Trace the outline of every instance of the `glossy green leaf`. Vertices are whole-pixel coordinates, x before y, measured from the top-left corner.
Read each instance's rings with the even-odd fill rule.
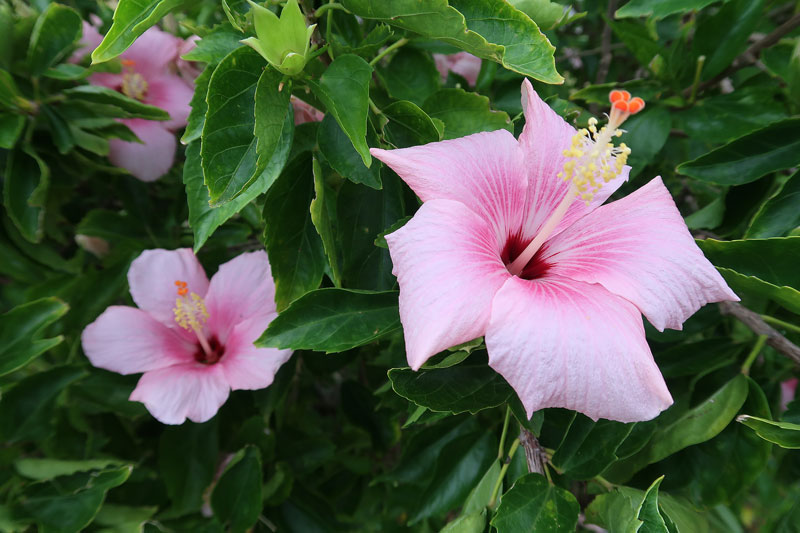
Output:
[[[668,110],[660,106],[653,106],[647,108],[642,112],[626,120],[624,127],[625,131],[619,142],[625,142],[632,150],[628,163],[633,167],[631,175],[635,175],[643,169],[655,157],[665,144],[669,135],[672,121]]]
[[[698,341],[681,343],[662,351],[654,349],[655,358],[662,375],[667,378],[686,376],[695,376],[712,369],[724,367],[734,362],[741,353],[744,344],[732,342],[724,337],[714,337]]]
[[[0,109],[4,108],[9,109],[17,109],[19,102],[20,94],[12,75],[6,70],[0,68]]]
[[[39,76],[64,58],[71,50],[72,45],[79,39],[82,33],[81,24],[81,17],[76,11],[69,7],[52,2],[39,16],[33,28],[28,49],[28,63],[32,75]]]
[[[388,373],[394,391],[401,396],[418,405],[423,406],[433,411],[450,412],[454,414],[469,412],[473,414],[485,409],[496,407],[505,403],[514,393],[504,379],[487,365],[462,364],[445,368],[412,370],[408,368],[393,368]]]
[[[677,168],[678,173],[705,181],[726,185],[739,185],[751,182],[771,172],[797,166],[800,162],[800,119],[795,118],[778,122],[739,138],[694,160],[680,164]]]
[[[240,40],[242,35],[232,30],[227,25],[220,25],[196,42],[196,46],[186,53],[181,56],[184,60],[190,61],[203,62],[209,65],[216,65],[226,56],[234,50],[242,46]]]
[[[756,432],[757,435],[763,439],[788,449],[800,449],[800,424],[775,421],[749,415],[742,415],[737,418],[737,422],[739,422]]]
[[[13,148],[20,136],[26,121],[24,115],[9,113],[0,113],[0,149],[9,149]]]
[[[755,239],[785,236],[800,225],[800,210],[798,206],[800,202],[800,173],[796,172],[781,186],[779,190],[760,207],[749,226],[745,235],[746,239]]]
[[[734,290],[739,290],[746,293],[754,293],[772,299],[791,310],[800,313],[800,271],[796,268],[800,257],[800,236],[795,237],[777,237],[766,239],[754,239],[730,241],[719,241],[712,239],[698,240],[697,243],[709,259],[720,271]]]
[[[0,411],[0,437],[4,441],[11,443],[22,440],[41,438],[47,434],[50,421],[54,414],[53,410],[56,398],[63,389],[86,375],[86,371],[79,368],[67,366],[61,366],[29,376],[17,383],[12,389],[5,393],[2,399],[3,407]]]
[[[378,71],[390,95],[397,100],[406,100],[418,105],[422,105],[426,99],[440,88],[440,75],[431,56],[421,50],[407,47],[403,47],[393,56],[389,65]]]
[[[538,533],[575,531],[580,507],[574,496],[564,489],[550,484],[544,476],[532,472],[516,481],[512,487],[503,495],[495,515],[490,524],[495,527],[499,533],[512,533],[534,532]]]
[[[246,47],[241,47],[232,52],[222,60],[212,74],[206,99],[208,107],[202,133],[201,158],[204,177],[212,205],[218,205],[230,201],[240,194],[263,172],[267,162],[257,152],[258,140],[254,134],[256,122],[255,113],[256,90],[265,62],[256,52]]]
[[[172,508],[177,514],[201,509],[203,493],[214,478],[218,457],[218,430],[216,420],[201,424],[187,422],[180,426],[168,426],[161,435],[158,446],[158,460],[159,476],[163,481],[172,504]]]
[[[4,314],[0,315],[0,336],[3,340],[0,350],[0,376],[10,373],[24,366],[37,357],[62,342],[64,337],[60,336],[44,339],[40,338],[45,327],[54,322],[68,311],[67,305],[55,298],[43,298],[15,307]]]
[[[468,514],[463,514],[445,525],[445,527],[440,530],[440,533],[481,533],[484,531],[486,523],[486,510],[478,511]]]
[[[705,56],[705,60],[702,73],[702,79],[711,79],[730,65],[732,61],[748,47],[748,38],[763,18],[764,0],[728,0],[717,12],[710,16],[704,12],[698,19],[695,36],[692,42],[692,49],[695,56]]]
[[[24,238],[33,243],[42,240],[46,198],[50,182],[50,170],[41,158],[34,153],[17,149],[7,157],[6,170],[3,186],[3,198],[6,212]]]
[[[631,0],[616,11],[615,18],[638,17],[648,17],[663,18],[672,14],[701,9],[717,0]]]
[[[266,331],[256,342],[256,346],[296,349],[304,349],[334,353],[344,351],[373,341],[400,328],[396,292],[374,292],[329,288],[310,291],[291,303],[288,308],[272,321]]]
[[[609,465],[618,459],[614,452],[630,433],[635,424],[628,424],[602,419],[595,422],[583,415],[578,414],[569,427],[563,439],[552,458],[553,464],[572,478],[577,479],[590,479],[600,474]]]
[[[489,504],[494,491],[494,487],[502,469],[501,462],[499,459],[494,461],[479,481],[470,492],[462,508],[462,515],[470,515],[479,514],[486,509]],[[479,522],[473,518],[470,523]],[[484,520],[481,524],[485,524],[485,515]],[[454,526],[453,530],[457,530]]]
[[[423,109],[431,118],[442,120],[445,124],[444,139],[452,139],[484,131],[491,131],[499,129],[511,129],[510,119],[506,113],[501,111],[493,111],[490,107],[490,103],[487,97],[459,89],[441,89],[426,100]]]
[[[265,221],[264,240],[269,257],[276,289],[275,300],[279,311],[285,309],[292,301],[309,291],[318,288],[324,273],[326,261],[323,245],[311,219],[310,206],[315,194],[311,159],[304,154],[290,162],[269,190],[264,200],[263,217]]]
[[[256,151],[258,158],[256,165],[257,173],[249,182],[244,184],[241,192],[235,194],[233,198],[235,198],[253,184],[268,166],[273,155],[280,151],[281,143],[285,136],[284,129],[294,129],[292,108],[289,102],[291,95],[291,82],[283,82],[283,76],[272,69],[267,68],[260,74],[255,93],[255,122],[254,133],[257,140]]]
[[[311,219],[321,239],[330,268],[330,275],[336,287],[341,287],[341,259],[335,231],[337,216],[336,191],[327,183],[320,163],[314,158],[313,167],[315,196],[311,203],[310,208]]]
[[[355,183],[363,184],[374,189],[380,189],[382,185],[380,177],[381,164],[376,163],[366,167],[361,157],[335,119],[330,115],[326,115],[319,125],[317,139],[320,151],[329,165],[343,177]],[[370,144],[377,146],[377,139],[372,129],[368,128],[370,136]]]
[[[614,33],[624,44],[642,66],[648,67],[652,59],[657,55],[662,52],[662,48],[655,39],[647,26],[633,22],[621,21],[609,21],[609,24]]]
[[[310,86],[316,97],[324,103],[326,110],[337,122],[361,157],[365,166],[370,167],[372,160],[366,138],[367,134],[367,117],[369,109],[369,85],[373,70],[371,66],[363,59],[355,55],[350,54],[337,57],[328,67],[318,81],[309,81]]]
[[[100,470],[115,466],[119,466],[119,461],[108,459],[78,460],[69,460],[42,458],[21,458],[14,462],[14,469],[21,475],[29,479],[40,481],[46,480],[50,480],[57,477],[95,470]]]
[[[247,446],[235,454],[217,482],[211,495],[211,505],[215,515],[222,523],[228,523],[232,533],[243,533],[253,526],[258,519],[262,506],[262,469],[261,456],[257,447],[253,446]]]
[[[638,528],[638,532],[645,533],[669,533],[667,526],[659,510],[658,499],[658,489],[665,476],[661,476],[652,483],[645,493],[639,508],[637,517],[643,524]]]
[[[643,497],[618,490],[596,496],[589,506],[585,510],[586,521],[591,524],[599,525],[610,533],[628,533],[637,532],[642,524],[638,517],[638,506]]]
[[[403,148],[425,144],[441,140],[439,133],[432,119],[422,109],[412,102],[401,100],[387,106],[381,110],[390,121],[383,127],[388,141],[398,148]]]
[[[364,18],[380,20],[390,25],[408,30],[456,46],[481,58],[496,61],[508,69],[547,83],[562,83],[563,79],[555,70],[554,48],[529,17],[503,0],[478,1],[474,0],[431,0],[422,5],[415,0],[399,0],[391,2],[380,0],[343,0],[343,5],[351,12]]]
[[[210,81],[216,65],[208,65],[194,81],[194,92],[190,103],[191,109],[187,119],[187,124],[180,141],[184,144],[188,144],[201,137],[205,121],[205,117],[208,109],[208,105],[206,100]]]
[[[92,63],[99,63],[107,61],[116,57],[123,52],[141,35],[149,28],[158,22],[172,10],[183,4],[184,0],[119,0],[114,13],[113,23],[100,44],[92,53]]]
[[[84,85],[64,90],[63,93],[72,99],[91,106],[100,105],[118,109],[123,114],[117,115],[124,118],[142,118],[150,120],[169,120],[169,114],[160,108],[148,105],[126,96],[120,92],[98,85]]]
[[[572,7],[548,0],[509,0],[509,3],[526,14],[543,30],[549,30],[576,20],[586,15],[586,12],[580,13],[576,13]]]

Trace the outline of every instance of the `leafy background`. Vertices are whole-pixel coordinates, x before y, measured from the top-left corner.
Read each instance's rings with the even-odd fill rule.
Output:
[[[294,80],[285,80],[239,40],[253,34],[246,1],[119,0],[116,11],[97,1],[2,0],[0,9],[0,153],[3,188],[0,265],[0,531],[416,531],[497,532],[587,530],[677,532],[799,531],[800,508],[800,404],[781,405],[781,382],[798,375],[800,332],[800,119],[800,19],[797,2],[759,0],[577,0],[570,5],[542,0],[343,0],[329,8],[314,0],[300,2],[310,22],[319,23],[313,43],[326,49]],[[625,124],[633,171],[620,196],[661,174],[704,252],[742,298],[742,305],[706,306],[677,331],[646,332],[676,404],[653,421],[631,424],[592,420],[567,410],[548,409],[527,420],[511,388],[487,366],[481,339],[439,355],[416,374],[407,369],[397,308],[397,289],[383,235],[408,220],[420,203],[394,173],[369,156],[368,146],[403,147],[505,127],[518,135],[523,125],[518,90],[526,75],[555,110],[579,126],[605,110],[608,89],[621,86],[646,99],[648,108]],[[111,303],[132,304],[124,279],[129,264],[143,249],[193,247],[209,272],[241,251],[266,248],[271,259],[280,315],[258,342],[297,350],[266,390],[234,392],[215,418],[204,424],[160,425],[139,404],[126,401],[137,379],[92,368],[80,350],[80,331]],[[144,184],[107,163],[108,138],[130,135],[115,118],[164,119],[164,112],[83,82],[91,72],[119,69],[118,55],[154,23],[180,35],[202,37],[188,57],[202,65],[179,163],[159,182]],[[475,87],[453,72],[442,82],[431,54],[466,50],[484,59]],[[93,55],[94,63],[66,63],[90,14],[99,15],[106,39]],[[294,126],[287,92],[327,112],[324,121]],[[105,238],[111,253],[99,259],[76,244],[75,235]],[[211,160],[223,151],[244,162],[235,176]],[[214,135],[228,124],[240,124],[235,137]]]

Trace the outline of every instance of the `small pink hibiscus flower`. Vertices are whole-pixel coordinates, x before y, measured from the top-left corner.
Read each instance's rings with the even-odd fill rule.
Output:
[[[623,166],[630,149],[609,144],[622,121],[645,104],[624,91],[612,91],[613,110],[607,127],[599,130],[593,118],[588,128],[577,132],[540,99],[527,80],[523,84],[523,104],[526,122],[519,141],[505,129],[393,151],[371,149],[372,154],[395,170],[425,203],[402,229],[386,236],[400,288],[400,310],[410,367],[417,370],[434,353],[484,335],[490,363],[515,389],[529,414],[546,407],[563,407],[581,412],[594,419],[603,418],[627,422],[651,419],[673,402],[645,339],[642,314],[658,329],[681,329],[683,322],[705,303],[738,299],[697,247],[661,178],[657,178],[623,199],[600,206],[627,179],[629,167]]]
[[[297,125],[308,122],[316,122],[321,121],[324,117],[324,113],[311,105],[296,97],[292,96],[291,99],[291,103],[293,108],[295,125]]]
[[[180,424],[187,418],[197,423],[211,419],[233,390],[254,390],[270,386],[279,367],[290,358],[292,351],[254,347],[254,342],[277,314],[274,302],[274,286],[266,253],[262,251],[243,254],[222,265],[210,281],[190,249],[168,250],[144,251],[131,265],[128,274],[131,295],[138,308],[112,305],[82,332],[83,350],[94,366],[123,374],[144,373],[130,397],[132,401],[142,402],[154,417],[165,424]]]
[[[193,93],[193,87],[191,81],[180,77],[175,72],[179,52],[186,51],[186,42],[155,27],[151,27],[145,32],[121,55],[122,74],[97,73],[88,78],[91,84],[105,86],[147,104],[161,108],[171,114],[168,121],[153,121],[141,119],[124,119],[120,121],[129,127],[143,143],[137,143],[114,139],[110,141],[109,159],[115,165],[125,169],[142,181],[154,181],[167,172],[173,164],[176,145],[174,131],[185,126],[190,110],[190,103]],[[103,39],[93,26],[84,22],[84,35],[82,41],[86,46],[77,52],[84,54],[94,49]]]
[[[434,61],[443,81],[446,81],[449,72],[451,71],[461,76],[472,86],[474,86],[480,71],[482,63],[481,59],[467,52],[461,52],[449,55],[441,54],[433,54]]]

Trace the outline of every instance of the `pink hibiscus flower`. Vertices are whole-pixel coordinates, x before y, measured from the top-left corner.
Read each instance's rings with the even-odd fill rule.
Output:
[[[128,274],[131,295],[138,308],[112,305],[82,332],[83,350],[94,366],[123,374],[144,373],[130,397],[132,401],[142,402],[154,417],[165,424],[180,424],[187,418],[195,422],[203,422],[212,418],[232,390],[254,390],[270,386],[279,367],[290,358],[292,351],[255,347],[253,343],[277,314],[274,302],[274,286],[266,253],[262,251],[243,254],[222,265],[210,281],[190,249],[168,250],[145,250],[131,265]]]
[[[174,131],[185,126],[190,110],[190,103],[193,93],[192,83],[176,74],[175,70],[179,52],[187,46],[184,41],[155,27],[151,27],[144,33],[120,56],[123,71],[119,74],[97,73],[88,78],[91,84],[108,87],[147,104],[162,108],[170,114],[170,121],[152,121],[141,119],[125,119],[120,121],[128,126],[143,143],[137,143],[114,139],[110,141],[109,159],[115,165],[125,169],[142,181],[154,181],[167,172],[173,164],[176,145]],[[102,38],[93,26],[84,22],[83,47],[75,55],[88,53],[98,45]]]
[[[400,287],[400,310],[410,367],[417,369],[436,352],[484,335],[491,365],[514,387],[529,414],[546,407],[564,407],[590,416],[628,422],[651,419],[673,402],[646,342],[641,313],[658,329],[680,329],[685,320],[707,302],[738,299],[695,244],[667,189],[659,177],[619,201],[600,206],[627,179],[629,167],[623,165],[629,151],[624,145],[612,149],[608,143],[622,121],[645,104],[623,91],[615,91],[609,126],[599,131],[593,119],[588,130],[575,131],[541,100],[526,79],[522,86],[526,124],[519,141],[504,129],[395,151],[372,149],[371,153],[394,169],[425,203],[405,226],[386,237]]]
[[[471,86],[475,85],[478,76],[481,69],[481,59],[467,52],[461,52],[449,55],[441,54],[433,54],[434,61],[443,81],[446,81],[449,72],[451,71],[463,77]]]
[[[321,121],[324,117],[324,113],[321,111],[300,99],[293,96],[291,98],[291,102],[293,109],[295,126],[303,123]]]

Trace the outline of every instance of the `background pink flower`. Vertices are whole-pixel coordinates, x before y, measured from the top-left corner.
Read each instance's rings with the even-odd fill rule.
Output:
[[[274,286],[266,253],[262,251],[243,254],[222,265],[210,281],[190,249],[168,250],[157,249],[143,252],[131,265],[128,274],[131,295],[138,308],[112,305],[82,332],[83,350],[94,366],[123,374],[144,373],[129,399],[144,403],[153,416],[165,424],[180,424],[187,418],[198,423],[210,420],[226,400],[230,390],[260,389],[270,385],[278,369],[291,355],[291,351],[255,347],[253,343],[276,315],[274,300]]]
[[[684,321],[707,302],[738,299],[696,245],[666,188],[658,177],[629,196],[607,205],[600,206],[627,178],[628,167],[604,181],[585,202],[575,198],[575,185],[558,176],[571,159],[564,153],[573,148],[576,131],[546,105],[526,80],[523,84],[523,101],[526,123],[519,142],[505,129],[394,151],[371,149],[372,154],[395,170],[425,203],[405,226],[386,237],[400,289],[400,309],[409,364],[416,370],[436,352],[484,335],[491,365],[515,388],[529,415],[544,407],[561,407],[579,411],[595,419],[602,417],[626,422],[651,419],[673,402],[645,339],[641,313],[658,329],[680,329]],[[510,274],[511,263],[536,239],[544,243],[516,275]],[[610,161],[590,161],[600,167]]]
[[[303,123],[321,121],[324,117],[324,113],[311,105],[296,97],[292,96],[291,101],[293,108],[295,126]]]
[[[467,52],[459,52],[459,53],[447,55],[443,54],[433,54],[434,61],[443,81],[446,81],[449,72],[451,71],[461,76],[472,86],[474,86],[481,68],[481,59]]]

